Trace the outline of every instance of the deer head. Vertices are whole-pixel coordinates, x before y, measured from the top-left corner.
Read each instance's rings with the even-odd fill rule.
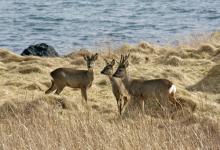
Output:
[[[113,76],[113,77],[124,78],[127,72],[126,73],[126,68],[127,68],[129,64],[128,59],[130,55],[130,52],[129,54],[124,56],[125,55],[121,55],[121,58],[117,69]]]
[[[92,69],[94,67],[95,63],[95,62],[98,58],[98,53],[95,54],[91,56],[84,56],[84,60],[86,61],[88,69]]]
[[[113,73],[113,67],[115,64],[115,60],[113,59],[110,63],[106,60],[104,59],[106,63],[106,66],[104,68],[101,72],[101,74],[108,75],[112,75]]]

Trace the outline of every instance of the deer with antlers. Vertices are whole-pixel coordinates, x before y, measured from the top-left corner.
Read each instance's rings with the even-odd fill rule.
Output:
[[[144,112],[144,106],[145,100],[154,99],[159,100],[160,104],[165,105],[167,104],[169,100],[173,101],[177,101],[175,99],[176,86],[170,81],[166,79],[156,79],[150,80],[134,79],[130,78],[127,73],[127,68],[129,65],[128,59],[130,55],[130,53],[127,55],[121,55],[121,57],[118,68],[117,69],[113,76],[114,77],[116,77],[121,78],[124,85],[127,90],[132,97],[132,99],[136,99],[140,103],[142,112]]]

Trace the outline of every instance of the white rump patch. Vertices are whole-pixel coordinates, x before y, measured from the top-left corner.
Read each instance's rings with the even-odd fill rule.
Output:
[[[174,93],[176,93],[176,86],[174,85],[172,85],[169,90],[169,94]]]

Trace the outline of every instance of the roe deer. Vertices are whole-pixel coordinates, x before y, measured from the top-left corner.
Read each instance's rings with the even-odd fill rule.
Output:
[[[110,63],[105,60],[106,64],[106,65],[102,71],[101,70],[101,74],[107,75],[108,76],[111,83],[112,89],[112,91],[116,99],[117,103],[118,110],[120,115],[122,114],[123,108],[128,102],[130,99],[130,97],[128,93],[121,80],[122,79],[112,77],[113,73],[113,67],[115,64],[115,60],[113,59]]]
[[[176,90],[176,86],[170,81],[166,79],[143,80],[141,79],[130,79],[128,76],[126,69],[127,68],[129,64],[128,59],[130,54],[129,54],[125,56],[121,55],[121,59],[119,63],[119,65],[116,71],[113,76],[114,77],[116,77],[121,78],[127,90],[132,97],[132,99],[136,99],[140,103],[142,111],[143,113],[144,111],[144,104],[145,100],[154,99],[159,100],[160,104],[167,104],[167,103],[170,99],[172,102],[176,102],[175,95]]]
[[[53,78],[51,87],[44,93],[47,94],[52,92],[55,90],[56,90],[55,94],[60,94],[66,85],[67,86],[73,88],[80,88],[82,96],[85,100],[87,103],[87,89],[91,86],[94,79],[94,75],[93,70],[94,63],[97,59],[98,57],[98,53],[95,54],[91,56],[84,56],[85,61],[87,62],[87,66],[88,70],[78,70],[71,68],[60,68],[56,69],[50,73],[51,77]]]

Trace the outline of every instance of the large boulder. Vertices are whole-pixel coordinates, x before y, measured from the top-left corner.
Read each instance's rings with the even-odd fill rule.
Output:
[[[39,43],[41,44],[31,45],[22,52],[21,55],[31,55],[35,56],[48,57],[54,57],[59,56],[59,55],[52,46],[48,45],[44,43]]]

